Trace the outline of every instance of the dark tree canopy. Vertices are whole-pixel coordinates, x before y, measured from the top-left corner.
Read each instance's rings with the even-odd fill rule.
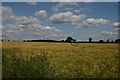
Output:
[[[107,41],[108,42],[110,42],[108,38]]]
[[[91,36],[89,39],[89,42],[93,41],[92,40]]]
[[[72,42],[74,39],[71,37],[67,37],[66,42]]]
[[[105,42],[103,40],[99,40],[100,43]]]
[[[76,39],[72,40],[75,42],[76,42]]]
[[[120,42],[120,39],[115,39],[115,42]]]

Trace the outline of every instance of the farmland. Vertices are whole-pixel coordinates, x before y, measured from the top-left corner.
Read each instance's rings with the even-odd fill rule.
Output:
[[[76,43],[78,44],[63,43],[35,42],[3,42],[2,45],[2,68],[3,72],[2,74],[3,78],[118,78],[118,44],[110,44],[102,43],[104,44],[94,43]]]

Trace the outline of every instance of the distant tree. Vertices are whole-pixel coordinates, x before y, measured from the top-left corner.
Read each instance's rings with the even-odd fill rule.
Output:
[[[115,39],[115,41],[116,43],[120,42],[120,39]]]
[[[9,39],[8,41],[10,41]]]
[[[70,42],[69,43],[73,41],[73,38],[71,37],[67,37],[66,42]]]
[[[26,42],[24,39],[23,42]]]
[[[112,40],[111,42],[113,43],[115,41]]]
[[[75,44],[76,40],[76,39],[73,40]]]
[[[103,40],[99,40],[100,43],[105,42]]]
[[[4,41],[3,38],[2,41]]]
[[[109,44],[109,39],[107,41]]]
[[[64,40],[61,41],[64,42]]]
[[[91,36],[89,39],[89,42],[93,41],[92,40]]]

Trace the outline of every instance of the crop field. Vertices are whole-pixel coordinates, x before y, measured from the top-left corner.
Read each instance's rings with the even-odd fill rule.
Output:
[[[5,78],[118,78],[118,44],[114,44],[104,43],[103,44],[97,43],[71,43],[73,44],[67,43],[61,43],[43,42],[3,42],[2,45],[2,77]]]

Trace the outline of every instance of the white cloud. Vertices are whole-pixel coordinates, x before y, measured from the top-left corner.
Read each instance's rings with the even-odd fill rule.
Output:
[[[87,19],[83,22],[89,26],[96,26],[101,24],[105,24],[109,23],[109,20],[107,20],[102,18],[98,19],[91,18]]]
[[[45,30],[52,30],[58,32],[62,31],[60,30],[59,30],[54,27],[48,26],[42,28]]]
[[[11,20],[15,19],[15,17],[11,8],[6,6],[2,6],[2,20]]]
[[[20,26],[25,28],[26,27],[35,27],[39,25],[39,20],[37,18],[31,17],[21,16],[16,18],[16,23]]]
[[[46,11],[45,10],[41,10],[37,12],[35,12],[36,17],[37,16],[41,16],[46,17],[47,15]]]
[[[22,17],[18,17],[17,22],[18,26],[23,28],[27,27],[26,28],[36,29],[39,30],[43,30],[43,31],[47,30],[51,30],[57,32],[58,31],[59,33],[59,30],[54,27],[49,26],[45,26],[41,25],[40,21],[36,18],[32,17],[20,16]]]
[[[29,29],[30,27],[31,26],[24,28],[23,27],[18,25],[19,24],[8,24],[6,25],[2,25],[7,28],[3,30],[3,35],[4,35],[3,39],[5,40],[9,40],[7,39],[12,40],[22,40],[26,38],[33,38],[31,37],[37,38],[35,39],[41,38],[45,39],[50,38],[52,39],[54,37],[55,39],[57,35],[58,38],[59,36],[62,37],[60,36],[61,30],[58,29],[54,27],[48,26],[43,26],[39,24],[39,25],[31,29]]]
[[[62,13],[57,13],[53,15],[49,18],[52,22],[57,23],[61,23],[70,22],[71,21],[71,17],[74,15],[70,12],[66,12]]]
[[[11,30],[15,30],[13,31],[19,32],[21,28],[22,27],[18,27],[20,26],[16,24],[5,24],[1,27],[3,27],[3,32],[5,31]],[[6,30],[6,29],[7,29],[8,30]],[[9,32],[10,32],[11,31],[9,31]]]
[[[116,22],[111,24],[113,25],[111,26],[120,27],[120,22]]]
[[[73,12],[80,13],[80,10],[73,10],[75,11]]]
[[[55,11],[59,11],[59,8],[57,7],[52,7],[52,10]]]
[[[0,24],[0,31],[2,28],[2,24]]]
[[[27,4],[34,5],[38,4],[36,3],[38,2],[27,2]]]
[[[21,36],[21,32],[23,32],[23,31],[21,27],[17,27],[19,26],[15,24],[5,24],[3,25],[4,29],[2,29],[2,33],[4,41],[5,40],[9,40],[7,39],[12,40],[14,40],[21,37],[20,34]],[[24,36],[24,35],[23,34],[23,36]]]
[[[98,19],[90,18],[87,19],[82,21],[82,23],[76,23],[74,24],[76,28],[84,27],[88,27],[97,26],[110,23],[110,21],[102,18]]]
[[[17,40],[21,40],[25,38],[37,38],[42,36],[42,38],[47,39],[49,36],[49,38],[51,37],[55,37],[55,36],[59,37],[60,35],[61,30],[57,29],[56,27],[50,26],[46,26],[42,25],[38,19],[30,16],[31,17],[23,16],[17,16],[15,20],[16,20],[16,23],[14,24],[7,24],[3,25],[4,29],[3,30],[3,35],[4,35],[3,39],[7,39],[14,40],[12,39]],[[34,35],[38,37],[31,36]]]
[[[55,11],[59,11],[59,9],[63,7],[68,5],[71,6],[77,6],[79,5],[75,2],[70,3],[72,2],[61,2],[56,5],[57,6],[52,7],[52,10]]]
[[[54,23],[58,23],[58,24],[62,23],[66,23],[73,22],[71,23],[79,21],[85,18],[87,16],[83,14],[79,15],[73,15],[73,13],[69,11],[68,12],[58,13],[55,14],[50,17],[49,20],[53,22]]]
[[[3,6],[2,9],[2,19],[4,20],[8,20],[6,21],[10,20],[8,21],[14,20],[14,23],[10,24],[4,24],[2,29],[3,33],[3,39],[9,39],[13,40],[14,39],[18,39],[18,41],[20,37],[24,37],[25,36],[21,34],[26,30],[24,29],[29,30],[31,30],[28,28],[34,27],[36,23],[37,24],[39,23],[36,21],[40,21],[36,19],[37,18],[22,16],[15,16],[11,8],[6,6]],[[28,32],[29,34],[29,31]]]
[[[120,30],[118,27],[114,27],[116,28],[112,28],[111,30],[107,31],[102,31],[101,33],[101,37],[102,35],[104,39],[107,39],[114,40],[114,39],[119,37],[119,31],[117,30]]]
[[[2,20],[2,6],[0,6],[0,20]]]
[[[37,1],[35,0],[30,0],[26,1],[28,3],[26,4],[32,5],[36,5],[37,3]]]
[[[80,7],[76,9],[72,7],[67,7],[63,9],[66,11],[71,11],[77,13],[83,13],[89,11],[87,10],[91,10],[87,7]]]
[[[29,17],[25,16],[15,16],[13,13],[12,9],[9,7],[3,7],[4,17],[3,16],[4,20],[10,20],[14,19],[15,21],[15,23],[11,24],[9,24],[3,25],[3,37],[4,35],[3,39],[18,40],[20,39],[21,40],[25,38],[35,37],[31,35],[35,33],[38,33],[34,35],[38,35],[37,36],[36,38],[40,37],[41,35],[43,39],[44,37],[44,39],[48,37],[55,37],[55,36],[59,37],[60,35],[61,30],[58,29],[52,26],[43,26],[39,20],[38,19],[31,16],[30,17],[28,16]],[[47,16],[46,12],[43,10],[38,11],[40,12],[36,12],[36,15],[39,16],[45,16],[43,17]]]
[[[109,36],[116,35],[118,35],[118,32],[107,31],[103,31],[102,34]]]
[[[72,11],[74,9],[72,8],[63,8],[66,10]]]
[[[36,30],[33,34],[33,35],[38,36],[42,36],[43,39],[49,39],[47,38],[54,39],[52,38],[56,39],[61,37],[61,34],[62,30],[60,30],[54,27],[50,26],[43,26],[40,28],[36,29]]]
[[[118,31],[120,31],[120,28],[118,27],[117,27],[113,30]]]
[[[75,22],[80,21],[86,18],[87,16],[85,14],[82,14],[78,15],[73,15],[71,19],[74,19],[71,21]]]

